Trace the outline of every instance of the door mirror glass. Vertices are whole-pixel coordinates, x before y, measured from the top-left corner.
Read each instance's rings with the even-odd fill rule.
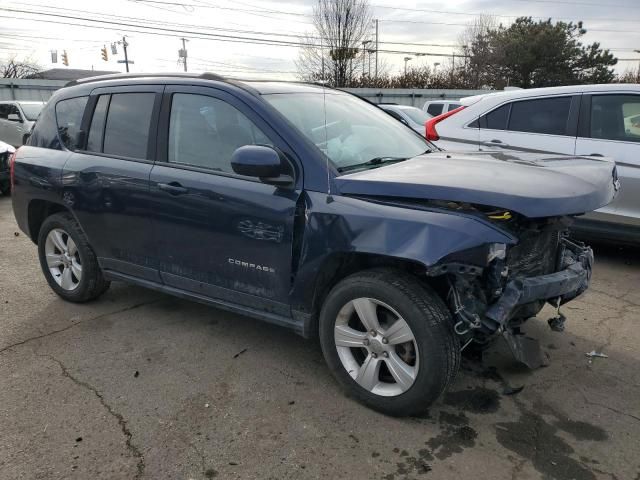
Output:
[[[13,113],[12,113],[8,115],[7,119],[10,121],[18,122],[22,122],[22,120],[19,114]]]

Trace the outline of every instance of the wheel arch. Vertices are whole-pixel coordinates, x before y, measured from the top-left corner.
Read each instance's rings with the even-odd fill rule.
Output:
[[[45,219],[54,214],[62,212],[71,213],[71,212],[65,205],[47,200],[38,199],[34,199],[29,202],[27,212],[29,236],[34,243],[37,245],[40,229]]]
[[[306,336],[315,337],[318,332],[318,324],[319,314],[325,299],[333,287],[348,276],[361,272],[374,269],[385,269],[401,271],[408,273],[415,278],[416,282],[430,287],[445,301],[447,286],[445,277],[427,277],[426,272],[426,266],[418,261],[379,254],[355,252],[341,252],[327,256],[318,268],[311,288],[305,290],[302,301],[308,313],[307,318],[307,324],[304,329]]]

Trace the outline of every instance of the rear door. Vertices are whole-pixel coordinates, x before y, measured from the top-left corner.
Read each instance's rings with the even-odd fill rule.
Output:
[[[289,291],[291,283],[294,214],[302,186],[300,174],[297,189],[285,189],[263,183],[256,179],[235,174],[231,168],[230,157],[238,147],[251,144],[272,145],[293,159],[294,154],[273,130],[243,102],[225,91],[209,87],[167,86],[162,109],[159,140],[160,161],[154,166],[151,175],[151,191],[154,198],[154,226],[161,263],[161,276],[165,284],[218,300],[285,316],[289,315]]]
[[[580,103],[578,95],[563,95],[511,101],[498,106],[479,118],[480,138],[480,150],[508,149],[549,153],[574,154],[578,115]]]
[[[58,127],[65,139],[80,138],[79,146],[66,163],[63,175],[64,200],[73,210],[84,230],[101,264],[105,269],[153,281],[159,281],[158,264],[152,230],[149,177],[155,156],[157,121],[163,86],[151,85],[95,89],[88,100],[83,96],[87,108],[80,128],[78,116],[71,114],[78,108],[73,103],[81,99],[71,99],[57,104]],[[69,118],[69,125],[60,125],[60,118]]]
[[[621,188],[614,202],[592,214],[591,217],[598,220],[614,222],[629,226],[640,227],[640,93],[620,92],[621,93],[583,95],[583,99],[578,137],[576,144],[576,154],[612,157],[616,162]]]

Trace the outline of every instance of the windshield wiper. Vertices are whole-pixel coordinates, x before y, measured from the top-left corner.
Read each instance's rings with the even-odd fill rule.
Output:
[[[371,166],[376,166],[388,163],[400,162],[408,159],[408,157],[381,156],[373,158],[365,162],[351,165],[344,166],[337,169],[340,173],[347,171],[363,168]]]

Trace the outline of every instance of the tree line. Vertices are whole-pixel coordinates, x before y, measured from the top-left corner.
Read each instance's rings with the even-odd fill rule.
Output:
[[[499,24],[492,16],[481,16],[467,27],[458,40],[458,46],[450,58],[441,61],[438,69],[426,65],[407,68],[402,74],[390,74],[385,65],[379,66],[377,76],[370,72],[371,48],[363,48],[369,38],[371,15],[367,0],[318,0],[313,13],[314,34],[308,36],[296,63],[299,77],[307,81],[322,82],[337,87],[490,89],[502,89],[507,86],[526,88],[580,84],[610,83],[615,82],[640,83],[640,68],[628,70],[619,76],[614,69],[619,60],[607,49],[603,49],[598,42],[585,45],[580,41],[587,31],[582,22],[554,22],[550,19],[534,21],[531,17],[519,17],[510,25]]]

